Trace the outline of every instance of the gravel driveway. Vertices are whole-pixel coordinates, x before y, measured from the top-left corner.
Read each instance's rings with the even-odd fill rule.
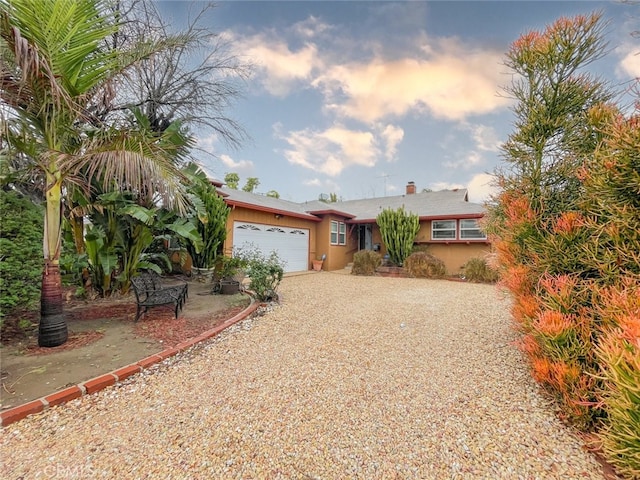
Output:
[[[491,286],[442,281],[354,276],[323,272],[286,278],[281,286],[283,304],[266,315],[236,325],[195,352],[187,352],[118,385],[8,426],[0,432],[0,478],[241,479],[603,479],[600,466],[571,432],[562,426],[531,380],[521,356],[512,343],[507,300]]]

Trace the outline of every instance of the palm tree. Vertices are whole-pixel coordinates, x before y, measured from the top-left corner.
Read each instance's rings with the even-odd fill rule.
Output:
[[[126,190],[160,201],[166,206],[184,210],[186,199],[181,173],[175,161],[184,152],[184,144],[176,141],[174,132],[153,133],[146,129],[125,128],[121,118],[108,124],[91,114],[113,99],[115,88],[128,68],[168,46],[168,42],[180,42],[179,38],[166,39],[161,43],[145,42],[125,51],[113,49],[107,40],[119,30],[117,20],[108,14],[108,0],[0,0],[0,97],[2,101],[3,133],[10,148],[25,157],[41,174],[46,205],[43,242],[44,264],[41,298],[41,314],[38,339],[41,346],[51,347],[63,344],[67,339],[67,327],[62,308],[62,291],[59,264],[61,245],[62,200],[65,182],[72,181],[74,185],[90,185],[90,181],[100,181],[103,191]]]

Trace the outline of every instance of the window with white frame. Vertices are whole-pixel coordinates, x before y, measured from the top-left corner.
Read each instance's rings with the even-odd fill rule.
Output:
[[[460,240],[473,240],[486,239],[486,236],[479,227],[478,220],[476,219],[464,219],[460,221]]]
[[[336,245],[346,245],[346,226],[344,222],[331,221],[331,244]]]
[[[456,220],[435,220],[431,222],[431,236],[432,240],[456,240]]]

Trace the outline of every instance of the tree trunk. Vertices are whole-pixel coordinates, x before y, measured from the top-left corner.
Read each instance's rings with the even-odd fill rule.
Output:
[[[68,335],[67,325],[63,313],[63,303],[61,277],[59,265],[47,261],[43,272],[41,296],[41,314],[39,326],[38,343],[40,347],[53,347],[61,345],[67,341]]]
[[[38,342],[40,347],[53,347],[61,345],[67,341],[68,335],[67,326],[63,311],[61,276],[59,264],[61,240],[61,175],[56,169],[55,164],[51,164],[53,173],[47,173],[46,208],[44,222],[44,238],[43,247],[45,262],[42,281],[41,298],[41,316],[39,326]]]

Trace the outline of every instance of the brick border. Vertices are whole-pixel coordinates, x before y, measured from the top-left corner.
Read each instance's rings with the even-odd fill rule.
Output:
[[[4,427],[23,419],[31,415],[39,413],[51,407],[100,391],[140,372],[199,343],[214,337],[230,326],[246,318],[256,311],[260,304],[251,297],[251,303],[247,308],[219,325],[175,346],[144,358],[135,363],[120,368],[116,370],[99,376],[18,406],[0,412],[0,426]]]

